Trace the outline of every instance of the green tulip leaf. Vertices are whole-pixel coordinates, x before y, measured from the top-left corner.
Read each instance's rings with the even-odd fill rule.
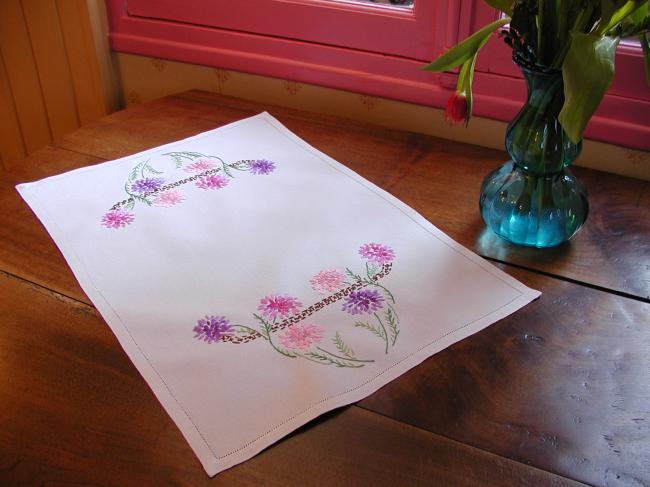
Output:
[[[569,137],[574,143],[578,143],[588,122],[598,107],[614,76],[614,57],[619,38],[603,37],[573,31],[571,45],[562,67],[564,86],[565,101],[559,116],[560,122]]]
[[[644,62],[647,82],[650,84],[650,44],[648,41],[647,34],[640,34],[640,40],[644,56]]]
[[[595,34],[602,35],[606,33],[630,15],[634,18],[639,15],[644,16],[644,11],[647,15],[647,0],[629,0],[619,7],[620,2],[613,2],[615,3],[614,7],[615,9],[609,18],[603,15],[598,29],[596,29]],[[611,2],[605,1],[604,6]],[[640,15],[636,10],[641,10]]]
[[[601,23],[607,25],[612,18],[615,12],[623,7],[629,0],[601,0]]]
[[[478,51],[488,40],[494,30],[508,23],[510,18],[502,18],[487,25],[464,40],[455,46],[446,51],[434,61],[421,69],[436,72],[446,71],[454,68],[464,63],[473,57]]]
[[[501,11],[505,13],[510,16],[512,15],[514,0],[484,0],[488,5]]]
[[[468,124],[472,113],[473,104],[472,87],[474,72],[478,51],[472,57],[462,64],[457,82],[457,91],[464,94],[466,98],[467,110],[466,125]]]

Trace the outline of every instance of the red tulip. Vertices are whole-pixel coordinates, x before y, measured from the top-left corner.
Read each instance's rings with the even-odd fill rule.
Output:
[[[456,91],[449,98],[445,112],[445,121],[454,124],[458,124],[464,122],[467,126],[470,114],[468,108],[468,101],[464,93]]]

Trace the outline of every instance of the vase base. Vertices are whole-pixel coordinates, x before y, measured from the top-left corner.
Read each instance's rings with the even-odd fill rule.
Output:
[[[487,226],[499,236],[514,244],[540,248],[554,247],[568,241],[583,226],[588,214],[588,206],[586,190],[580,181],[567,169],[552,175],[539,175],[530,173],[509,161],[486,177],[482,185],[479,205],[482,217]]]

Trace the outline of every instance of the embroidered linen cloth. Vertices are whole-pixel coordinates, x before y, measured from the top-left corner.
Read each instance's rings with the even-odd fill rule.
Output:
[[[210,476],[249,458],[323,412],[363,398],[433,354],[512,313],[539,295],[450,239],[408,206],[298,138],[266,112],[202,134],[114,161],[80,169],[16,187],[56,242],[83,288],[191,446]]]

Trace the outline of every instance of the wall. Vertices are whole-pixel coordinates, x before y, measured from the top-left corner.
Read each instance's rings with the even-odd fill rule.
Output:
[[[120,107],[119,94],[120,87],[115,77],[106,36],[106,16],[103,2],[99,0],[0,0],[0,171],[10,168],[20,163],[22,158],[82,125],[106,114]]]
[[[502,150],[506,123],[474,117],[467,128],[447,125],[443,120],[443,112],[438,109],[285,80],[220,69],[121,53],[116,53],[125,103],[130,105],[182,91],[196,88],[236,97],[310,111],[330,114],[409,131],[417,132]],[[650,180],[650,153],[587,140],[577,164],[619,174]]]

